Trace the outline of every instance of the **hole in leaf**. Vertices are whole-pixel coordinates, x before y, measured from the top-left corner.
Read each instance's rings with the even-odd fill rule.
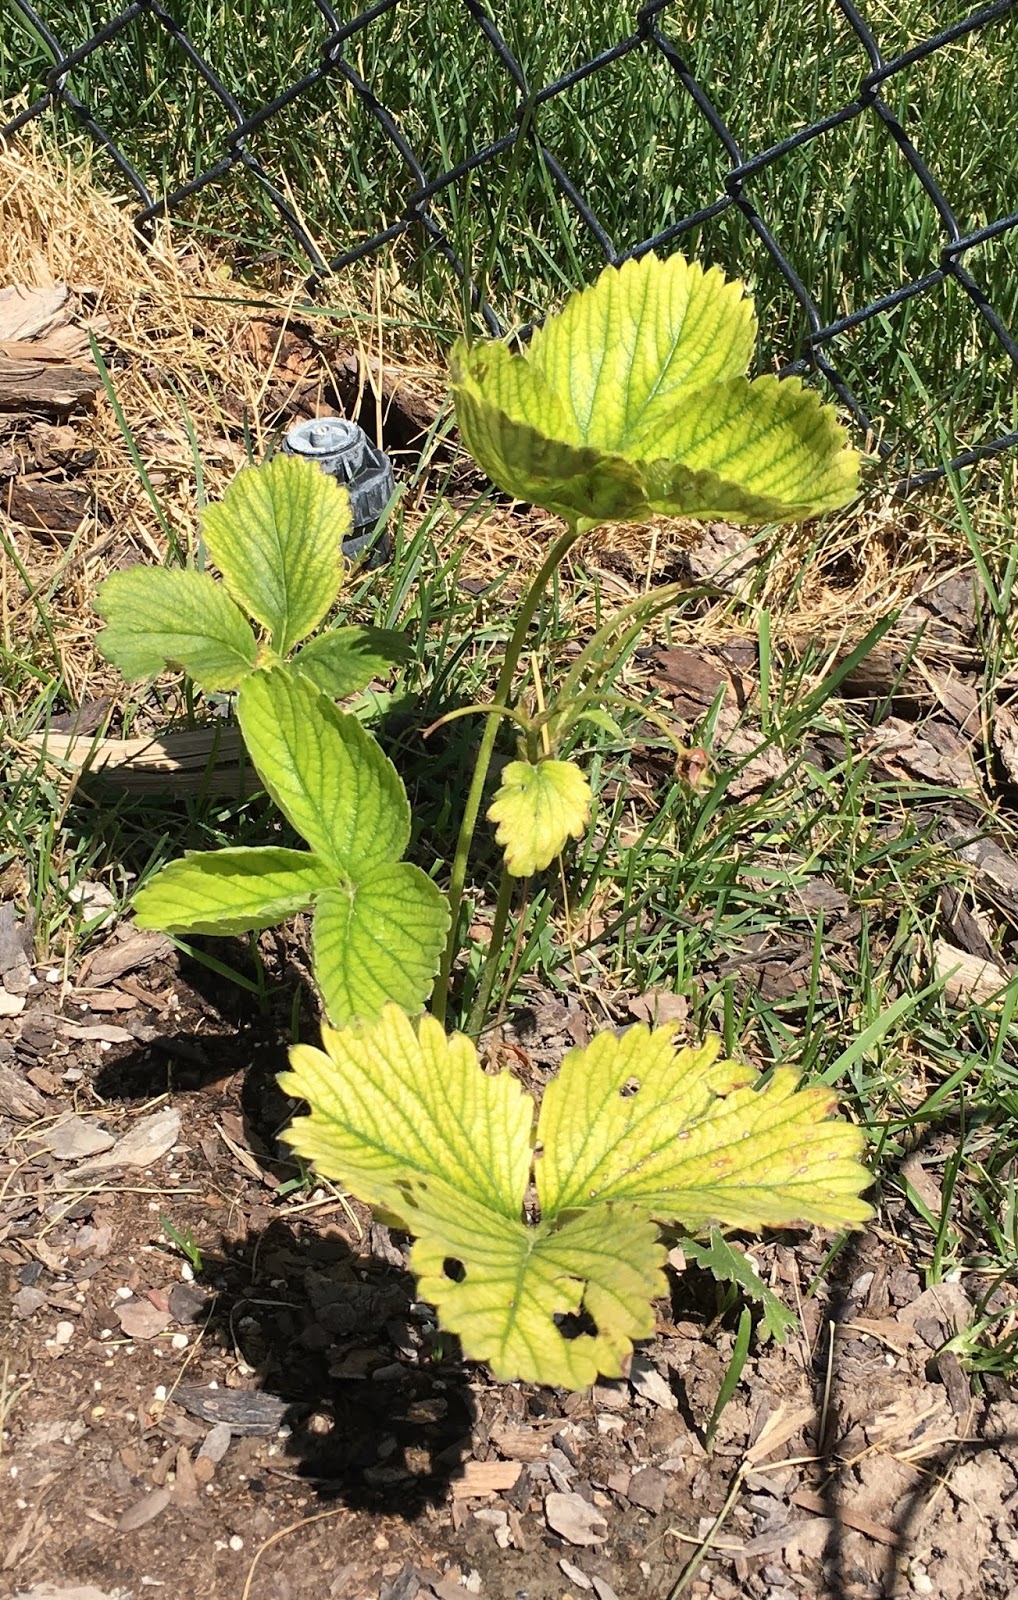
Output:
[[[446,1257],[443,1262],[443,1271],[446,1277],[452,1281],[458,1283],[462,1282],[466,1276],[466,1270],[462,1261],[452,1257]]]
[[[634,1077],[630,1077],[622,1086],[620,1090],[620,1097],[627,1099],[633,1097],[639,1090],[641,1086],[640,1080]]]
[[[581,1305],[579,1313],[555,1314],[553,1319],[562,1337],[570,1341],[585,1335],[597,1338],[599,1331],[597,1325],[587,1308]]]

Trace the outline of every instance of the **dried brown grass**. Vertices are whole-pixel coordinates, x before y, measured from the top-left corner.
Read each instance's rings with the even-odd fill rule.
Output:
[[[78,155],[59,162],[50,149],[33,141],[0,151],[0,283],[69,283],[80,321],[96,328],[128,428],[147,470],[171,536],[185,550],[193,549],[199,526],[196,456],[208,498],[220,495],[251,449],[257,457],[269,446],[299,385],[311,382],[310,405],[317,410],[335,380],[335,362],[349,357],[328,327],[294,366],[287,353],[287,334],[303,293],[300,282],[272,284],[254,300],[229,279],[228,269],[164,225],[150,244],[139,239],[125,211],[92,182],[88,166]],[[13,529],[12,536],[36,598],[5,554],[1,593],[8,650],[40,638],[40,605],[45,606],[57,637],[63,674],[74,700],[116,685],[93,647],[98,625],[91,608],[97,586],[110,567],[164,558],[167,539],[108,399],[101,390],[94,411],[75,420],[82,450],[95,451],[85,475],[92,507],[68,546],[30,530]],[[773,537],[753,603],[770,609],[775,633],[851,638],[925,582],[966,558],[957,536],[945,531],[936,497],[906,512],[878,497],[827,523],[818,548],[816,529],[788,529]],[[656,582],[701,535],[698,526],[664,519],[649,527],[603,527],[579,546],[570,567],[578,632],[586,625],[595,572],[605,596],[623,602]],[[371,279],[330,286],[330,302],[361,296],[359,316],[340,325],[359,329],[360,371],[374,388],[378,429],[384,425],[384,373],[392,372],[438,410],[446,388],[441,368],[402,345],[397,357],[387,345],[384,268]],[[487,507],[457,532],[465,574],[488,578],[508,571],[523,576],[540,564],[554,525],[547,516]],[[752,625],[752,614],[721,600],[688,625],[690,636],[703,642]],[[440,540],[455,523],[452,510],[435,527]]]
[[[89,491],[92,507],[68,544],[40,529],[8,528],[35,597],[30,594],[16,565],[5,556],[2,586],[7,647],[29,646],[39,633],[39,604],[44,605],[59,640],[62,670],[74,699],[111,683],[93,648],[98,622],[91,609],[97,585],[111,567],[164,558],[169,536],[184,551],[193,551],[199,527],[198,458],[207,498],[218,497],[251,452],[261,456],[289,415],[298,392],[305,410],[332,409],[321,402],[336,377],[333,366],[338,340],[301,341],[301,359],[288,359],[288,335],[302,291],[300,282],[273,284],[254,300],[230,280],[228,270],[164,226],[150,244],[138,237],[125,210],[96,186],[79,155],[60,163],[47,147],[31,142],[0,150],[0,284],[68,284],[76,322],[96,332],[128,430],[158,498],[162,521],[142,481],[112,406],[101,388],[93,411],[72,418],[78,437],[77,453],[94,452],[93,462],[75,481]],[[378,378],[379,364],[370,333],[360,339],[361,370]],[[435,386],[435,368],[406,363],[406,381]]]

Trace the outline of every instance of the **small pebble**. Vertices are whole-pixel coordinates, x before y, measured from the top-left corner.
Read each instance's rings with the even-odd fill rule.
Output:
[[[244,1542],[241,1536],[234,1534],[229,1541],[229,1547],[232,1551],[237,1552],[241,1551],[244,1547]]]
[[[187,1348],[189,1342],[188,1335],[182,1332],[178,1332],[172,1336],[171,1345],[174,1350],[181,1351]]]
[[[215,1464],[223,1458],[229,1448],[232,1437],[232,1431],[228,1423],[220,1422],[213,1426],[200,1447],[198,1454],[198,1459],[205,1459]]]
[[[74,1324],[69,1321],[61,1321],[57,1323],[54,1340],[57,1345],[67,1345],[72,1339],[74,1332]]]
[[[569,1580],[583,1590],[589,1590],[592,1586],[591,1581],[584,1572],[566,1559],[562,1557],[559,1562],[560,1569]]]

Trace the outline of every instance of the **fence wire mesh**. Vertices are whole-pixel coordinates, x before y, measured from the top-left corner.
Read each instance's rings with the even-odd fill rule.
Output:
[[[28,0],[5,0],[29,45],[4,86],[12,112],[0,131],[7,139],[43,115],[63,112],[95,141],[132,193],[137,225],[148,230],[163,216],[192,218],[201,198],[224,210],[232,180],[241,174],[310,264],[316,289],[356,263],[398,246],[443,259],[493,335],[533,318],[597,257],[614,264],[651,250],[694,249],[767,286],[777,335],[763,353],[782,372],[819,372],[879,454],[907,464],[903,486],[926,482],[1018,444],[1015,270],[1006,253],[1018,242],[1018,211],[1005,192],[1018,164],[1012,107],[1018,95],[1018,31],[1009,32],[1018,0],[969,7],[929,36],[909,42],[882,6],[880,28],[851,0],[795,8],[759,0],[715,0],[695,37],[687,24],[692,6],[654,0],[627,14],[623,0],[601,0],[619,36],[561,70],[536,74],[519,46],[521,1],[440,0],[444,27],[461,42],[469,34],[474,72],[454,78],[454,105],[436,99],[434,71],[403,25],[416,0],[382,0],[348,17],[327,0],[300,0],[304,46],[288,61],[258,59],[260,10],[246,11],[246,72],[224,71],[205,7],[138,0],[99,22],[88,3],[35,8]],[[780,10],[793,14],[804,44],[800,78],[812,77],[810,116],[777,138],[765,111],[776,80],[768,71],[769,21]],[[966,47],[981,36],[993,45],[975,69],[977,91],[959,99],[983,139],[981,158],[966,147],[967,124],[950,129],[958,148],[944,161],[945,132],[922,114],[922,73],[934,60],[963,75]],[[557,145],[555,115],[577,91],[636,62],[608,110],[608,145],[576,171]],[[491,292],[525,234],[527,206],[568,217],[557,241],[537,247],[527,296]],[[650,73],[655,75],[653,150],[638,185],[617,153]],[[743,72],[725,50],[721,21],[741,7],[756,30],[757,71]],[[850,183],[835,180],[839,136],[865,126],[861,165]],[[919,397],[923,429],[894,429],[893,390],[905,384]],[[386,103],[381,62],[402,51],[407,66],[398,104]],[[772,176],[823,148],[827,154],[784,192]],[[839,269],[839,245],[853,228],[862,242],[851,283]],[[1005,187],[977,181],[989,134]],[[416,91],[431,103],[433,138],[423,143],[406,128],[423,126]],[[296,164],[291,155],[301,139],[331,157]],[[107,60],[113,56],[130,104],[110,94]],[[876,198],[862,222],[848,219],[872,179]],[[675,167],[684,161],[708,187],[694,195]],[[332,205],[317,215],[307,186],[332,190]],[[165,119],[165,148],[138,137],[138,124],[157,129]],[[567,57],[571,22],[567,4],[557,22]],[[917,352],[925,331],[935,351],[923,372]],[[501,130],[479,108],[502,100]],[[984,108],[989,98],[1006,110],[996,129]],[[356,192],[356,207],[336,201],[344,185]],[[919,305],[932,308],[925,320],[903,315]],[[522,173],[537,170],[537,187],[526,190]],[[649,138],[646,118],[631,139]],[[835,197],[825,206],[824,171]]]

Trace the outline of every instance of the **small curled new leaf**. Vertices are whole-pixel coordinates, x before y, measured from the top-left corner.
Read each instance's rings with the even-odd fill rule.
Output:
[[[487,813],[488,819],[497,824],[496,841],[504,848],[506,869],[511,876],[524,877],[546,868],[561,852],[569,839],[581,836],[589,821],[591,798],[589,781],[573,762],[548,759],[535,764],[519,761],[509,763],[504,770],[501,784]]]
[[[856,1226],[871,1213],[859,1197],[869,1178],[858,1159],[862,1136],[846,1122],[827,1118],[833,1102],[827,1091],[799,1090],[787,1069],[761,1089],[751,1068],[720,1059],[717,1040],[697,1050],[676,1051],[669,1028],[600,1035],[586,1050],[572,1052],[546,1091],[535,1129],[533,1100],[508,1073],[485,1074],[472,1042],[424,1017],[416,1027],[392,1004],[373,1022],[323,1032],[324,1050],[295,1046],[282,1088],[309,1103],[310,1115],[297,1118],[284,1137],[299,1153],[366,1202],[397,1218],[416,1238],[410,1262],[444,1326],[460,1336],[466,1355],[487,1361],[499,1377],[578,1387],[624,1371],[634,1341],[653,1331],[653,1301],[664,1289],[657,1221],[715,1218],[742,1228],[812,1218],[830,1227]],[[523,1205],[535,1176],[541,1215],[527,1218]]]

